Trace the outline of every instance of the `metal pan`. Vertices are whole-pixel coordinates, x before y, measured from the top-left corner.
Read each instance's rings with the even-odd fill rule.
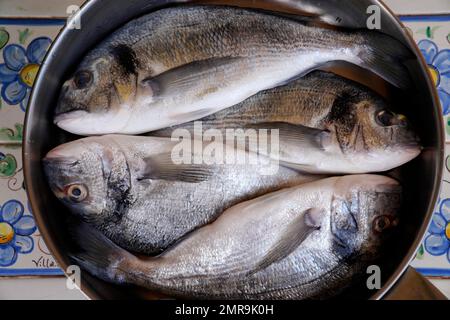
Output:
[[[385,296],[389,298],[443,298],[433,288],[427,290],[428,283],[412,270],[407,268],[423,238],[428,227],[439,192],[444,158],[444,133],[440,107],[436,91],[427,71],[427,66],[413,40],[395,16],[380,0],[300,0],[222,1],[206,1],[212,3],[254,7],[297,15],[308,13],[314,20],[321,20],[340,26],[366,29],[367,9],[370,5],[377,5],[381,11],[381,31],[391,35],[404,43],[417,55],[417,59],[408,64],[413,83],[409,92],[399,94],[373,76],[357,68],[335,65],[329,66],[334,71],[363,82],[393,101],[397,108],[408,117],[416,128],[425,148],[421,156],[397,170],[396,174],[403,183],[405,200],[402,211],[402,224],[396,237],[386,249],[386,255],[378,262],[382,273],[382,288],[371,292],[365,286],[364,278],[344,292],[341,297],[352,297],[378,299]],[[52,122],[52,115],[62,83],[74,69],[85,53],[107,35],[131,19],[165,6],[183,4],[191,1],[147,0],[111,1],[91,0],[81,8],[80,15],[81,29],[64,28],[53,44],[41,68],[32,93],[26,116],[23,154],[25,182],[32,209],[45,242],[64,271],[70,263],[67,254],[74,244],[68,233],[65,219],[68,213],[52,194],[45,180],[41,160],[48,151],[57,145],[77,138],[56,128]],[[125,288],[109,284],[82,273],[82,290],[91,298],[157,298],[159,294],[129,287]]]

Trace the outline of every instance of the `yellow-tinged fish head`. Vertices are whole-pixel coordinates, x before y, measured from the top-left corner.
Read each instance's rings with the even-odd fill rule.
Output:
[[[120,187],[127,185],[128,174],[120,164],[121,158],[119,154],[118,161],[114,156],[115,148],[104,144],[101,138],[93,137],[75,141],[61,145],[50,151],[43,160],[44,168],[50,188],[56,197],[75,214],[90,222],[95,221],[100,222],[104,219],[110,217],[110,214],[116,206],[115,192],[120,193]],[[122,195],[117,194],[117,199]]]
[[[120,132],[122,128],[126,126],[130,117],[130,109],[136,97],[136,88],[137,70],[133,63],[132,53],[128,52],[128,47],[118,45],[109,49],[95,50],[86,57],[71,77],[63,84],[55,112],[54,122],[61,128],[72,133],[82,135],[93,135]]]
[[[354,175],[352,176],[345,176],[338,179],[336,184],[331,207],[331,230],[336,247],[340,252],[352,252],[360,255],[362,260],[368,258],[372,259],[379,254],[378,250],[396,228],[400,222],[399,217],[400,213],[402,189],[398,182],[388,177],[379,175]]]

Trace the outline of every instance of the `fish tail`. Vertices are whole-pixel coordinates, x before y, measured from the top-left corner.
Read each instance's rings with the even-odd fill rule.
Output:
[[[116,245],[97,230],[84,223],[77,225],[71,230],[76,241],[82,252],[72,253],[69,256],[74,263],[83,269],[105,281],[120,284],[131,282],[129,274],[130,266],[138,258]]]
[[[406,47],[403,43],[388,35],[377,32],[372,32],[368,33],[365,31],[360,34],[361,43],[358,44],[364,48],[358,56],[362,61],[363,67],[373,72],[392,84],[399,88],[404,89],[408,88],[411,84],[411,77],[405,63],[408,60],[413,58],[414,56],[413,52]]]

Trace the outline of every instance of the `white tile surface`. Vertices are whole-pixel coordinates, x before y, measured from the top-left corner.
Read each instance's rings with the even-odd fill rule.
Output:
[[[37,16],[40,17],[68,17],[67,8],[71,5],[80,5],[86,1],[84,0],[55,0],[57,1],[47,0],[0,0],[0,12],[2,16],[19,17]]]
[[[62,277],[55,278],[26,278],[6,279],[0,280],[0,300],[70,300],[86,300],[87,298],[82,292],[77,289],[70,290],[66,288],[66,279]],[[450,281],[448,280],[434,279],[430,281],[450,299]]]
[[[449,299],[450,299],[450,280],[432,279],[430,279],[431,282]]]
[[[81,5],[86,0],[59,0],[55,1],[43,0],[0,0],[0,11],[2,16],[12,16],[16,17],[21,16],[31,16],[29,15],[47,17],[67,17],[67,7],[71,5]],[[446,13],[450,12],[450,0],[418,0],[414,1],[410,0],[385,0],[384,2],[395,12],[398,14],[419,14],[426,13],[431,14]]]
[[[85,300],[86,298],[83,293],[77,289],[69,290],[66,286],[66,277],[56,277],[54,278],[9,278],[0,280],[0,300],[77,300]]]
[[[384,0],[384,3],[396,13],[404,15],[407,14],[431,14],[450,13],[450,0],[395,0]]]

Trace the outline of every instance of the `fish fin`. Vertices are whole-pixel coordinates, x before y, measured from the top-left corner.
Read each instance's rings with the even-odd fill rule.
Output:
[[[139,180],[152,179],[156,179],[174,181],[181,181],[191,183],[197,183],[208,180],[213,174],[213,168],[204,164],[175,164],[171,157],[171,153],[163,153],[153,156],[144,158],[145,167],[138,178]],[[195,161],[193,157],[191,161]]]
[[[281,160],[280,159],[279,163],[281,166],[301,172],[308,173],[308,174],[315,173],[315,168],[317,168],[313,165],[305,164],[299,164]]]
[[[106,281],[120,284],[126,282],[127,274],[127,264],[137,258],[125,250],[115,244],[100,232],[85,223],[78,223],[70,229],[71,233],[82,252],[74,253],[70,253],[69,256],[74,263],[94,275]]]
[[[342,1],[336,0],[330,0],[321,2],[316,0],[303,0],[300,2],[296,2],[296,9],[308,14],[314,14],[316,19],[324,24],[337,27],[358,29],[367,27],[367,17],[368,4],[363,1],[357,0],[347,0],[348,6],[344,7],[342,5]]]
[[[248,274],[252,275],[285,258],[295,250],[313,231],[320,229],[320,227],[324,211],[323,209],[315,208],[310,208],[296,218],[286,229],[282,236],[257,265],[255,269]]]
[[[174,115],[170,115],[170,119],[172,119],[178,121],[183,121],[186,119],[200,119],[212,114],[217,111],[218,110],[216,110],[212,108],[205,108],[197,110]]]
[[[330,140],[330,135],[329,131],[325,130],[308,127],[300,125],[292,124],[284,122],[269,122],[265,123],[261,123],[247,126],[247,128],[266,129],[270,130],[275,129],[279,129],[279,135],[280,141],[295,142],[299,146],[324,150],[328,144]]]
[[[414,57],[413,53],[401,42],[385,34],[376,32],[362,34],[364,45],[367,49],[362,51],[359,55],[359,57],[362,61],[362,66],[371,71],[395,86],[401,89],[407,89],[411,84],[411,77],[407,68],[404,63],[405,61]]]
[[[242,59],[238,57],[224,57],[222,58],[214,58],[197,61],[192,62],[172,69],[153,77],[145,78],[139,82],[142,87],[147,87],[151,88],[153,96],[161,96],[173,94],[177,94],[186,88],[192,86],[193,83],[196,83],[203,77],[216,74],[218,69],[225,70]],[[215,90],[213,86],[213,82],[210,82],[212,86],[205,89],[207,91]]]
[[[302,79],[306,76],[310,74],[315,71],[321,71],[321,68],[329,62],[325,62],[327,63],[319,63],[308,69],[300,73],[299,73],[292,77],[288,79],[283,81],[276,84],[272,89],[280,87],[287,86],[297,81]]]

